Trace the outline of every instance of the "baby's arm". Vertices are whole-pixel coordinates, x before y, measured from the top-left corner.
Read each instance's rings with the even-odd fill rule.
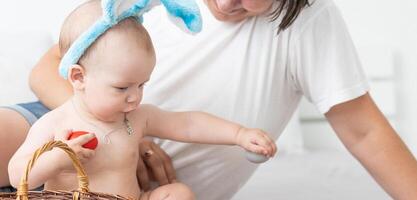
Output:
[[[233,145],[238,145],[250,151],[270,156],[274,155],[276,151],[276,147],[273,141],[262,130],[246,128],[236,123],[225,120],[203,112],[173,112],[165,111],[150,105],[143,105],[142,109],[146,114],[147,120],[145,134],[161,138],[185,142],[214,144]]]
[[[24,142],[10,160],[8,168],[9,176],[11,185],[17,188],[28,162],[38,148],[50,141],[59,140],[66,142],[77,154],[77,156],[82,155],[93,155],[93,150],[81,149],[81,145],[93,137],[88,135],[78,137],[78,138],[68,141],[66,139],[70,133],[70,130],[58,132],[53,134],[54,131],[52,127],[56,124],[48,123],[41,118],[32,127],[29,132],[27,137]],[[43,184],[63,170],[66,169],[71,169],[72,162],[69,157],[61,150],[57,148],[44,153],[40,156],[29,174],[28,181],[29,189],[37,188]],[[88,157],[90,156],[83,156]]]
[[[48,130],[45,124],[39,121],[33,125],[33,126],[30,130],[27,137],[24,142],[13,156],[10,161],[8,167],[10,182],[13,187],[17,188],[29,160],[37,149],[49,141],[54,141],[54,136],[49,128]],[[56,175],[60,170],[60,156],[63,156],[54,150],[49,152],[48,152],[39,157],[34,166],[28,177],[29,189],[32,189],[40,186],[50,178]]]

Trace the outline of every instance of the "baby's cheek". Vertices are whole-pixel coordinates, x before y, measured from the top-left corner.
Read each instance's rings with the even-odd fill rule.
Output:
[[[101,109],[103,112],[108,113],[113,113],[118,111],[116,110],[120,110],[123,106],[123,100],[119,99],[111,98],[113,97],[109,97],[105,99],[104,99],[97,103],[97,104]]]
[[[96,114],[96,115],[103,116],[112,115],[118,107],[118,106],[111,97],[96,98],[92,97],[93,98],[89,98],[89,105],[91,112],[97,113]]]

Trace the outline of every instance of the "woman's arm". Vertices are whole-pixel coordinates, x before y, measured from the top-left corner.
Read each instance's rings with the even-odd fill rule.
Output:
[[[417,164],[416,160],[382,114],[374,103],[369,94],[366,95],[350,101],[334,106],[326,115],[332,126],[339,137],[347,148],[362,164],[383,188],[395,199],[417,199]]]
[[[49,108],[53,109],[64,103],[68,99],[72,96],[72,88],[69,82],[61,77],[58,72],[58,68],[61,58],[58,45],[56,44],[49,49],[46,53],[39,61],[35,66],[32,71],[29,78],[29,83],[32,90],[42,103]]]

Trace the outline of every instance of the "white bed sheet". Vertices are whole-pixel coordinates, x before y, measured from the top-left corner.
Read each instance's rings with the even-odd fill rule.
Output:
[[[305,151],[301,153],[281,153],[275,158],[260,166],[250,180],[232,200],[276,200],[280,199],[285,200],[382,200],[391,199],[377,184],[360,164],[351,155],[346,152],[323,150],[317,150],[313,151]]]

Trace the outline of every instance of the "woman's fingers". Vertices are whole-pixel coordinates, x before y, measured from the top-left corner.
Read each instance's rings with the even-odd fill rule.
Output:
[[[141,156],[139,156],[137,167],[137,172],[136,172],[139,183],[141,190],[145,191],[149,191],[151,189],[150,186],[150,179],[149,177],[147,168]]]
[[[163,161],[161,159],[158,154],[155,153],[152,149],[148,149],[148,150],[142,152],[141,155],[145,163],[145,164],[150,170],[153,176],[159,184],[160,185],[165,185],[169,183],[169,180],[167,175],[166,174],[165,169],[163,165]]]
[[[151,173],[152,174],[147,174],[151,177],[154,177],[157,182],[161,185],[163,185],[174,182],[176,177],[175,175],[175,171],[170,158],[160,147],[151,141],[145,140],[140,144],[140,154],[146,166]]]
[[[162,161],[165,172],[169,181],[169,183],[173,183],[176,182],[176,175],[175,170],[173,165],[172,160],[167,153],[163,150],[157,145],[153,143],[152,148],[153,146],[153,149],[157,154]]]

